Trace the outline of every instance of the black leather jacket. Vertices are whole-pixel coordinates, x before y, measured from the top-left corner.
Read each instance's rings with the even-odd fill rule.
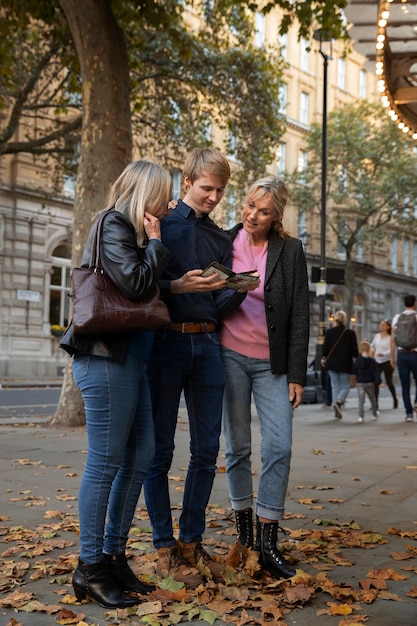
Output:
[[[104,218],[100,250],[102,264],[105,272],[119,288],[123,295],[132,300],[138,300],[154,290],[171,256],[169,250],[158,239],[151,239],[145,248],[140,248],[137,243],[137,238],[135,230],[130,220],[119,212],[112,210]],[[122,363],[125,357],[130,333],[123,333],[100,335],[76,335],[72,330],[72,323],[63,335],[59,346],[71,355],[81,353],[112,358]],[[82,267],[88,267],[90,263],[91,246],[95,230],[95,223],[90,231],[82,260]]]

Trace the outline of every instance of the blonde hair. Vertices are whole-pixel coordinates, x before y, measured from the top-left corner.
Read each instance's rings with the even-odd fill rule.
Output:
[[[220,151],[214,148],[196,148],[187,155],[184,165],[183,172],[184,177],[188,177],[192,183],[203,175],[204,172],[213,175],[218,176],[223,184],[226,185],[230,179],[231,173],[229,162]]]
[[[342,325],[346,324],[347,318],[347,317],[346,313],[342,310],[338,310],[334,315],[334,320],[336,324]]]
[[[276,213],[276,217],[273,221],[273,227],[280,237],[286,238],[290,236],[288,232],[284,230],[283,225],[284,210],[288,200],[288,190],[284,182],[276,176],[270,174],[269,176],[259,179],[251,185],[246,195],[245,202],[250,201],[256,193],[260,190],[262,196],[269,194],[272,200],[273,206]]]
[[[154,215],[162,209],[166,209],[171,196],[172,182],[169,172],[157,164],[149,160],[141,159],[128,164],[110,189],[106,210],[112,207],[130,219],[137,234],[139,246],[144,246],[146,239],[146,235],[144,227],[144,213],[148,212]]]
[[[360,352],[364,352],[369,354],[371,346],[369,342],[365,340],[364,340],[360,342],[358,347]]]

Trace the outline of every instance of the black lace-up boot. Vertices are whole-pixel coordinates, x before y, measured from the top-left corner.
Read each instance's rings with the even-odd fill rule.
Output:
[[[235,511],[237,534],[237,538],[240,543],[244,546],[251,548],[253,547],[254,537],[253,528],[253,524],[252,509],[243,510]]]
[[[274,578],[289,578],[295,575],[296,571],[290,566],[277,548],[278,522],[269,522],[267,523],[259,521],[259,539],[260,553],[259,561],[263,569],[269,572]]]

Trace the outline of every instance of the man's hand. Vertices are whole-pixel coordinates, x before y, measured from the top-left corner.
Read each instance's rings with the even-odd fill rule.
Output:
[[[291,404],[293,409],[294,409],[300,405],[302,399],[303,391],[304,387],[299,384],[293,383],[289,383],[288,387],[289,389],[289,400]]]
[[[210,276],[204,277],[201,276],[203,270],[199,269],[191,270],[185,273],[181,278],[171,281],[171,291],[173,294],[207,292],[221,289],[225,287],[226,281],[225,279],[219,279],[217,273]]]

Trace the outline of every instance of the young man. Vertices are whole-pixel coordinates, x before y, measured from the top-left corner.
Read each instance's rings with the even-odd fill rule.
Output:
[[[230,238],[208,216],[221,200],[230,176],[230,164],[219,151],[211,148],[193,150],[185,161],[184,169],[185,197],[161,224],[161,239],[172,255],[160,282],[161,294],[169,309],[172,322],[170,330],[155,334],[154,348],[149,364],[149,378],[152,397],[156,444],[156,455],[143,487],[152,527],[154,545],[158,553],[157,573],[163,577],[172,576],[190,586],[197,586],[203,580],[196,566],[200,561],[215,581],[221,581],[224,565],[213,560],[200,544],[205,530],[205,512],[209,499],[215,474],[221,426],[222,399],[225,380],[216,328],[218,320],[229,313],[243,301],[245,294],[223,288],[225,283],[216,276],[202,277],[202,270],[214,260],[232,268],[232,247]],[[191,455],[186,478],[181,515],[179,521],[179,541],[174,538],[169,494],[168,475],[173,457],[175,432],[180,398],[183,391],[185,398],[189,420]]]
[[[401,346],[400,332],[398,326],[400,319],[400,315],[404,314],[413,316],[416,320],[416,297],[413,295],[405,295],[404,300],[405,310],[400,314],[395,315],[392,321],[391,346],[391,364],[393,369],[397,363],[402,390],[403,401],[406,413],[405,421],[409,422],[413,422],[413,408],[417,413],[417,345],[412,342],[406,346]],[[414,404],[412,406],[410,395],[410,377],[412,373],[416,386]],[[396,346],[397,348],[397,362],[395,358]]]

